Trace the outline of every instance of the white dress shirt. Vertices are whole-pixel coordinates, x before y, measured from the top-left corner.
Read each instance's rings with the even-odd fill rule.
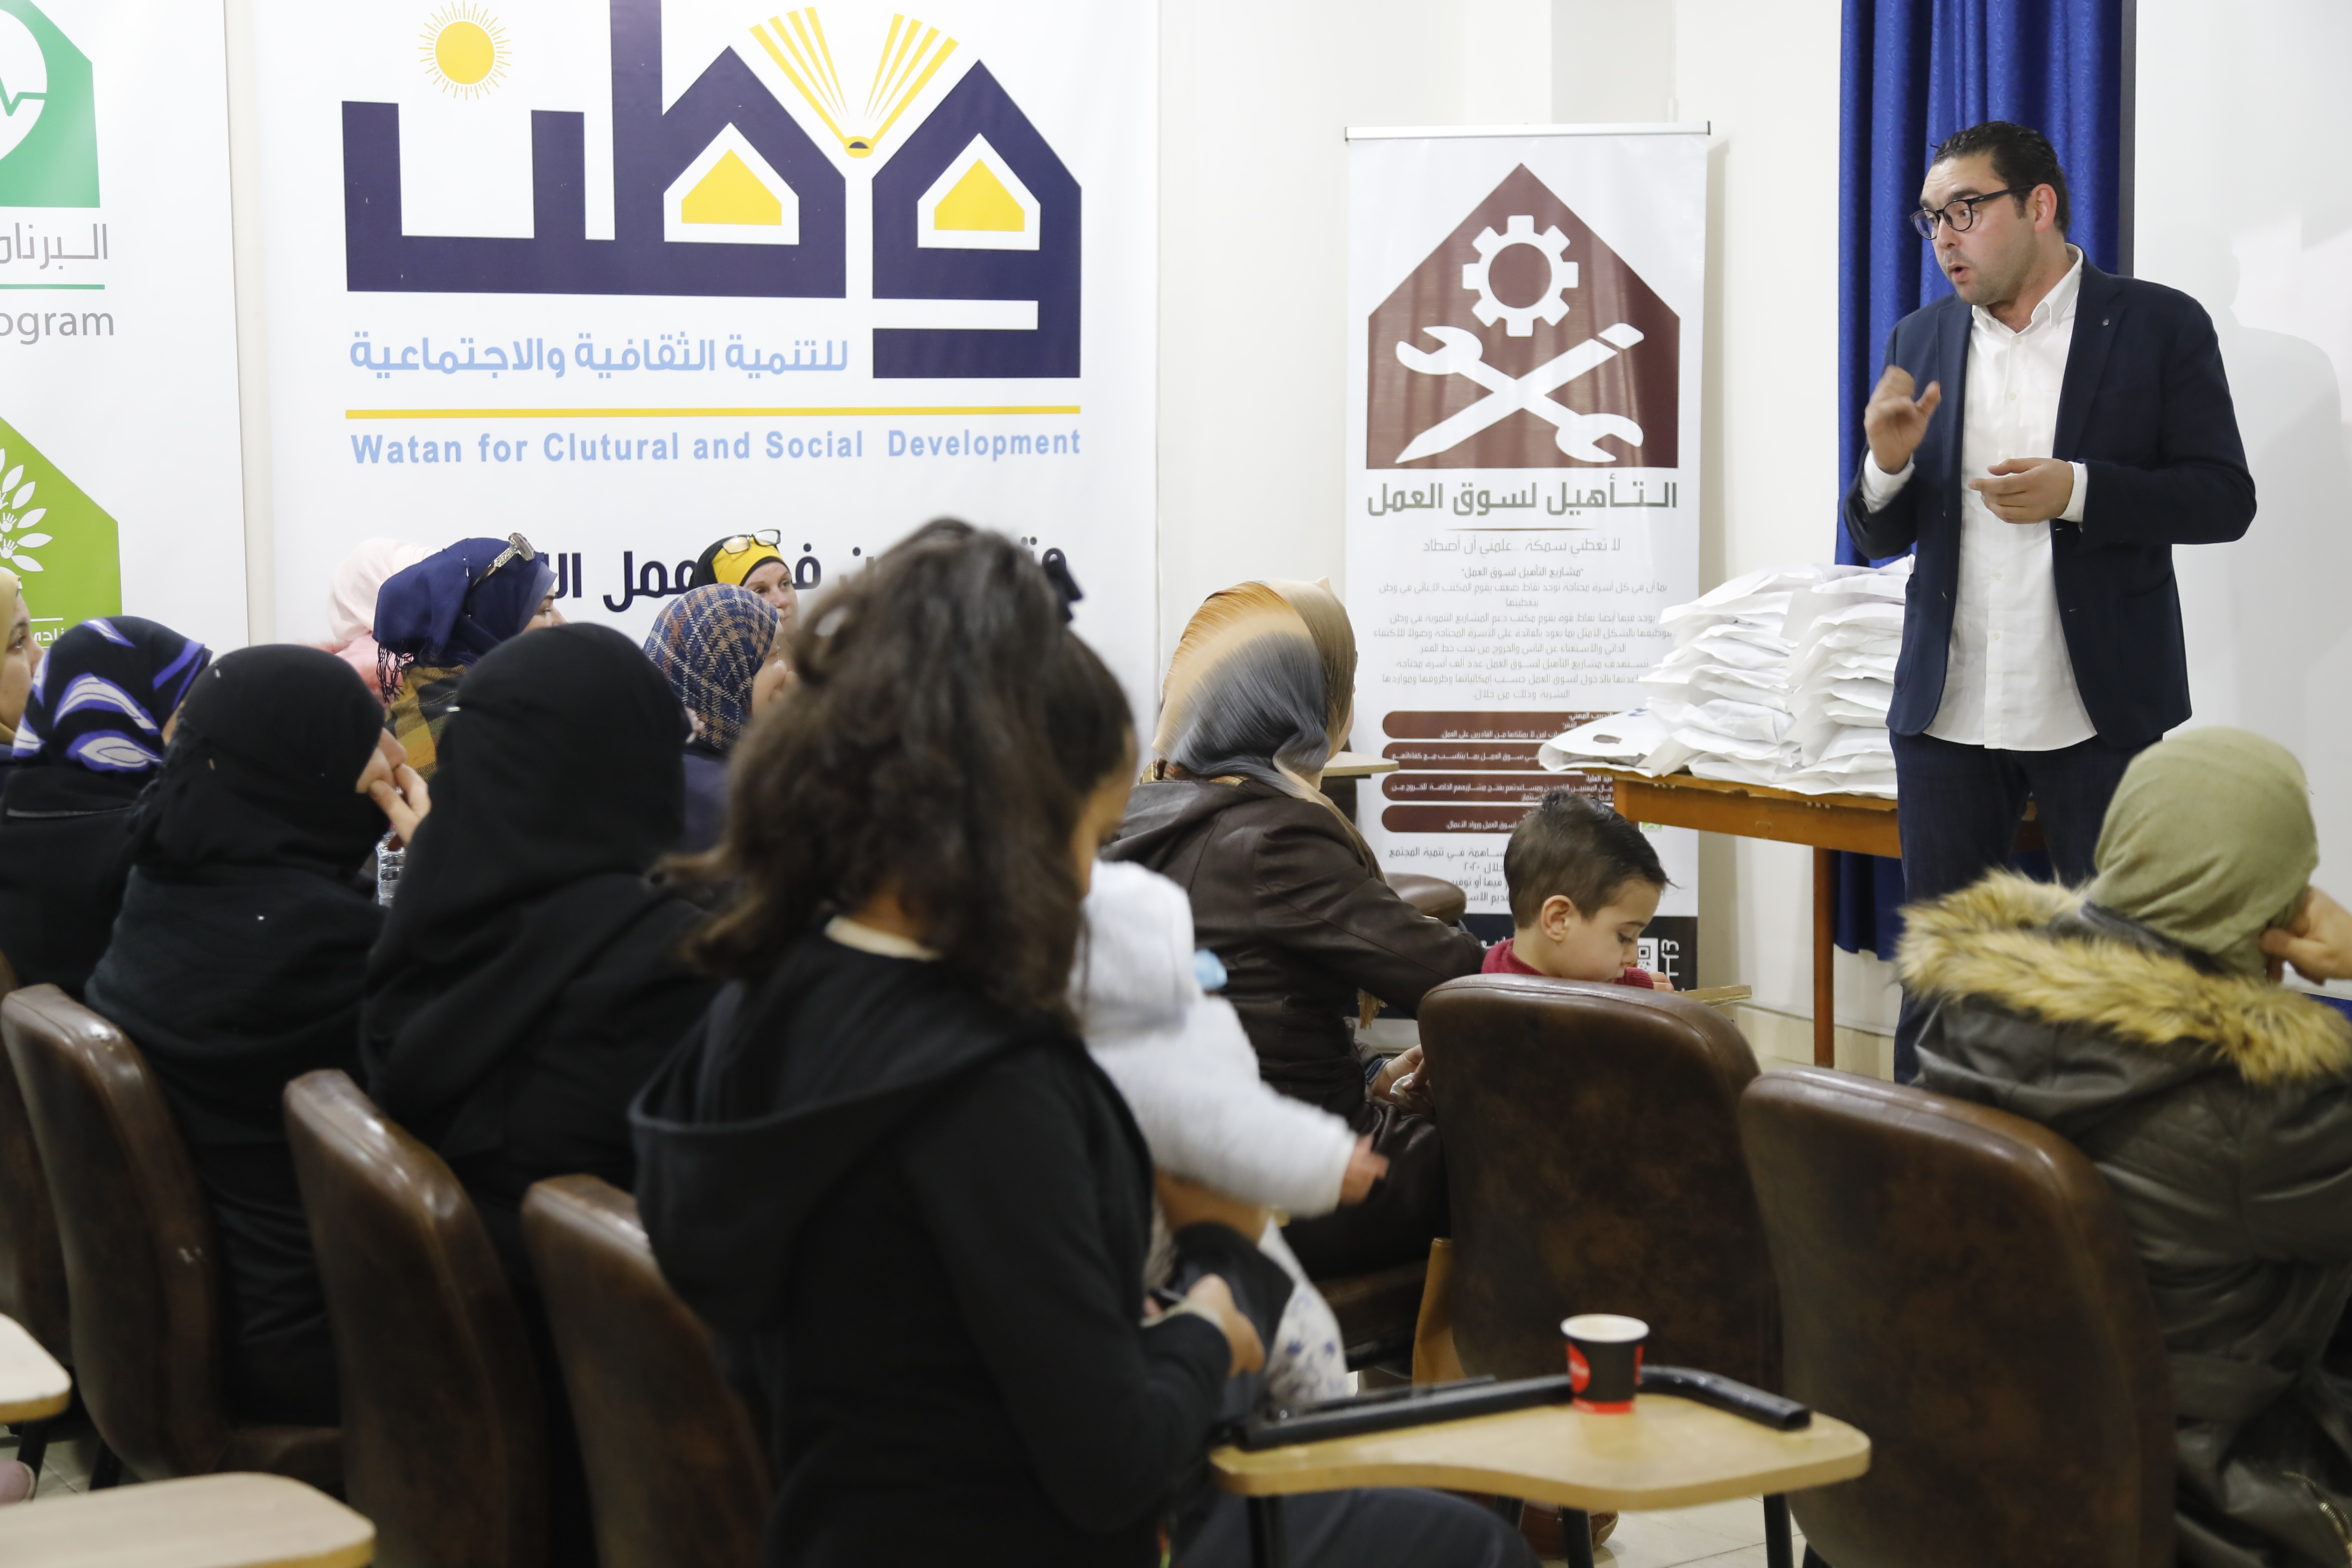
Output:
[[[1945,741],[2000,750],[2048,752],[2091,739],[2097,733],[2079,694],[2065,641],[2053,579],[2051,523],[2016,524],[1994,516],[1978,491],[1962,489],[1958,585],[1942,700],[1927,733]],[[1960,459],[1963,485],[2005,459],[2052,457],[2060,395],[2074,325],[2083,264],[2077,249],[2073,267],[2034,310],[2023,331],[2012,331],[1983,308],[1973,308],[1966,371]],[[1877,511],[1911,479],[1916,462],[1890,476],[1867,455],[1862,468],[1865,505]],[[2060,521],[2080,523],[2086,496],[2087,470],[2076,461],[2071,497]]]

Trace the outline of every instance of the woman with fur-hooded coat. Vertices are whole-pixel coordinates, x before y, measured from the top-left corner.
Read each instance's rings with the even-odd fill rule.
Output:
[[[2318,857],[2303,771],[2285,750],[2246,731],[2208,728],[2158,745],[2135,759],[2114,799],[2096,853],[2097,879],[2079,894],[2003,873],[1910,914],[1899,960],[1905,984],[1934,1004],[1920,1043],[1924,1088],[2029,1117],[2074,1142],[2103,1171],[2135,1237],[2167,1340],[2176,1407],[2178,1560],[2195,1568],[2272,1568],[2345,1563],[2352,1551],[2352,1387],[2320,1365],[2352,1290],[2352,1028],[2341,1014],[2278,985],[2265,972],[2261,933],[2292,921]]]

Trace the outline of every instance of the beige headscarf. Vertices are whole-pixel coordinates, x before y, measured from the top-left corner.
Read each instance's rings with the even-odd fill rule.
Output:
[[[2098,876],[2087,890],[2089,901],[2132,920],[2242,975],[2263,973],[2261,933],[2294,920],[2319,858],[2305,776],[2294,755],[2270,740],[2243,730],[2216,727],[2188,731],[2144,751],[2131,763],[2108,809],[2095,857]]]
[[[5,638],[23,601],[21,580],[14,572],[0,568],[0,639]],[[13,748],[16,736],[15,727],[0,720],[0,750]]]
[[[1316,782],[1332,752],[1343,747],[1352,720],[1356,647],[1345,608],[1325,582],[1249,582],[1211,595],[1185,628],[1169,668],[1154,747],[1159,756],[1202,778],[1234,775],[1256,778],[1301,798],[1322,799]]]

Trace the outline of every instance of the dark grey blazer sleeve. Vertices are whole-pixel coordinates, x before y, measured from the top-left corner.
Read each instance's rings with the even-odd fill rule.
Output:
[[[1922,488],[1917,472],[1884,507],[1874,512],[1868,505],[1861,470],[1858,467],[1843,499],[1842,514],[1846,531],[1862,555],[1872,561],[1901,555],[1910,551],[1917,539],[1918,496]],[[1895,363],[1895,332],[1890,331],[1883,364],[1887,367]],[[1864,442],[1861,463],[1870,464],[1874,460]]]
[[[2158,463],[2146,467],[2086,458],[2088,488],[2080,531],[2090,543],[2197,544],[2233,542],[2245,534],[2256,510],[2255,488],[2245,459],[2216,334],[2209,314],[2193,300],[2180,295],[2170,321],[2171,333],[2162,353],[2158,414]]]

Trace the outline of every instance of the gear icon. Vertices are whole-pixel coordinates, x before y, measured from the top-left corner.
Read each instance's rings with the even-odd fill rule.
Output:
[[[1564,258],[1569,240],[1557,226],[1549,226],[1539,237],[1534,231],[1531,215],[1512,215],[1501,235],[1488,226],[1473,241],[1481,259],[1463,266],[1463,288],[1475,290],[1480,297],[1472,312],[1482,324],[1490,326],[1498,319],[1505,320],[1507,337],[1530,337],[1536,319],[1556,325],[1570,310],[1564,291],[1578,287],[1579,265]],[[1538,251],[1549,264],[1549,283],[1541,295],[1528,304],[1515,306],[1501,301],[1491,289],[1490,269],[1496,257],[1512,246],[1525,246]]]

